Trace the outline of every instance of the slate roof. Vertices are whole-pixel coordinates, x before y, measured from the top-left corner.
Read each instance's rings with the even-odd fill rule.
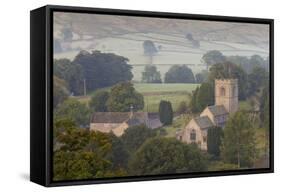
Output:
[[[130,118],[131,112],[94,112],[92,116],[91,123],[120,123],[127,122],[131,125],[138,123],[141,123],[146,122],[147,117],[147,113],[145,112],[135,112],[133,113],[133,117]]]
[[[204,129],[209,128],[214,126],[212,122],[211,121],[208,116],[204,116],[200,117],[194,118],[195,121],[201,129]]]
[[[228,113],[223,105],[212,105],[214,106],[209,106],[207,107],[214,116],[223,115],[228,114]]]

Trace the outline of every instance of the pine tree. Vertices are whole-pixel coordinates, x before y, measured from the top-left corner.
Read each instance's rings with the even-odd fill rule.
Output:
[[[168,125],[172,123],[173,119],[173,111],[171,103],[172,102],[166,101],[161,100],[159,106],[159,114],[161,123],[165,124],[163,125]]]

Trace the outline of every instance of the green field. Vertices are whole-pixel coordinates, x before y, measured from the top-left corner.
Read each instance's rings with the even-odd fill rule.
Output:
[[[188,104],[190,97],[189,99],[188,93],[190,93],[200,84],[148,84],[136,83],[138,84],[134,84],[135,89],[139,92],[143,94],[145,104],[144,111],[153,112],[158,112],[158,110],[159,104],[161,100],[166,100],[171,102],[174,110],[178,109],[179,103],[182,101],[186,101]]]

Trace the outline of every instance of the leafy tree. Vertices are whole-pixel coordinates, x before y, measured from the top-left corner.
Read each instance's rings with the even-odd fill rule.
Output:
[[[214,103],[214,87],[213,83],[205,82],[206,83],[202,83],[200,87],[197,96],[196,94],[197,100],[196,98],[197,103],[196,104],[198,111],[202,111],[206,106],[213,105]]]
[[[196,83],[202,83],[207,81],[208,77],[208,71],[207,70],[203,70],[199,73],[198,73],[195,75]]]
[[[58,106],[60,104],[65,100],[66,100],[69,94],[68,90],[67,90],[65,81],[55,76],[53,78],[53,106],[54,108]]]
[[[178,107],[177,112],[177,113],[182,114],[189,112],[188,111],[188,107],[186,102],[185,101],[181,101]]]
[[[112,150],[109,156],[109,160],[112,162],[113,169],[117,170],[121,168],[126,169],[127,169],[127,166],[130,153],[129,154],[128,147],[123,139],[123,138],[118,137],[113,134],[109,135],[111,136]],[[122,137],[124,135],[123,133]]]
[[[270,123],[270,103],[269,88],[268,86],[264,87],[262,91],[262,93],[260,99],[260,118],[263,126],[269,131]]]
[[[137,151],[129,163],[129,173],[132,175],[148,175],[165,174],[178,173],[200,171],[204,171],[207,169],[205,156],[201,152],[195,145],[187,145],[180,142],[173,138],[167,138],[156,137],[147,140]]]
[[[171,102],[167,101],[161,100],[159,106],[159,114],[161,123],[164,123],[162,124],[167,125],[172,124],[173,118],[173,111]]]
[[[207,145],[208,153],[215,156],[215,157],[219,157],[220,156],[220,152],[221,140],[223,136],[223,131],[221,127],[215,127],[208,129],[207,136]]]
[[[72,31],[70,27],[66,27],[64,28],[63,28],[61,32],[62,32],[63,37],[64,41],[71,41],[73,37],[73,35]]]
[[[173,65],[168,71],[165,75],[165,83],[195,83],[195,80],[194,75],[191,69],[184,65]]]
[[[68,119],[60,119],[56,118],[54,124],[55,136],[54,140],[60,145],[56,145],[54,152],[53,161],[54,180],[58,181],[61,180],[90,179],[95,178],[110,177],[123,176],[127,174],[125,170],[121,167],[117,167],[116,161],[116,152],[118,145],[113,140],[112,135],[107,134],[99,132],[90,131],[87,129],[82,129],[76,128],[74,123]],[[124,153],[119,153],[122,155]]]
[[[197,106],[197,96],[199,92],[200,87],[198,86],[193,92],[192,90],[191,99],[189,105],[189,107],[191,111],[191,112],[195,113],[200,112]]]
[[[144,106],[144,99],[142,95],[143,94],[138,93],[133,86],[133,84],[129,82],[123,82],[118,84],[111,88],[111,91],[108,99],[106,104],[107,106],[108,111],[119,112],[126,112],[130,111],[131,105],[135,111],[142,110]]]
[[[74,121],[77,126],[82,127],[88,127],[90,122],[90,112],[89,108],[85,105],[74,99],[66,99],[55,111],[55,116],[58,118],[68,118]]]
[[[143,73],[142,71],[142,81],[146,83],[162,83],[160,72],[158,71],[157,70],[156,66],[152,65],[146,65],[144,71]]]
[[[149,138],[156,136],[156,132],[149,128],[144,125],[140,125],[138,126],[134,126],[127,128],[121,138],[124,143],[124,144],[131,153],[133,153]]]
[[[70,61],[71,60],[65,59],[55,59],[54,62],[54,75],[64,80],[67,84],[69,91],[75,95],[81,95],[83,92],[83,82],[84,76],[83,78],[82,68],[79,64],[75,64]]]
[[[238,92],[239,99],[243,100],[247,98],[249,96],[248,87],[248,77],[244,70],[240,67],[239,66],[229,62],[223,62],[225,63],[220,63],[212,65],[211,69],[210,67],[209,77],[208,77],[210,82],[214,82],[215,79],[222,79],[233,78],[238,79],[239,93]]]
[[[243,167],[251,167],[255,159],[256,153],[255,131],[248,119],[248,115],[244,112],[240,111],[241,112],[237,112],[232,116],[231,116],[226,125],[224,129],[224,137],[222,141],[221,151],[221,155],[225,163],[229,163],[236,164],[238,168]]]
[[[266,70],[265,68],[261,67],[254,67],[252,71],[248,76],[249,89],[249,93],[255,94],[259,89],[260,88],[267,86],[269,83],[269,74]]]
[[[145,40],[143,43],[144,55],[148,56],[150,59],[150,63],[148,64],[152,64],[152,57],[156,54],[157,54],[158,51],[153,41],[149,40]]]
[[[205,82],[203,83],[202,83],[200,87],[197,87],[195,91],[192,94],[191,100],[189,105],[191,109],[192,112],[199,112],[203,110],[206,106],[213,105],[214,103],[214,87],[213,83]]]
[[[89,105],[92,110],[96,112],[104,112],[108,111],[107,108],[106,103],[109,97],[109,93],[108,91],[100,90],[102,91],[97,91],[91,98]]]
[[[124,57],[116,55],[112,53],[102,53],[99,51],[94,51],[90,53],[86,51],[81,51],[74,59],[73,63],[82,65],[83,75],[86,82],[86,86],[87,92],[93,91],[97,89],[111,86],[116,84],[120,82],[129,81],[134,77],[131,71],[132,67],[127,63],[128,59]]]
[[[221,52],[216,50],[212,50],[207,52],[203,55],[202,59],[207,66],[207,69],[209,69],[209,66],[219,63],[225,62],[225,57]]]

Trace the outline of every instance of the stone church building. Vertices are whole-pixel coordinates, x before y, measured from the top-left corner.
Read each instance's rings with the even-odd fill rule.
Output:
[[[216,126],[224,127],[228,118],[229,114],[235,113],[238,109],[238,79],[215,79],[215,105],[211,106],[207,106],[201,113],[198,117],[191,119],[189,123],[185,127],[183,130],[177,133],[177,139],[188,144],[192,143],[196,143],[202,150],[207,150],[207,133],[208,129],[213,128]]]

